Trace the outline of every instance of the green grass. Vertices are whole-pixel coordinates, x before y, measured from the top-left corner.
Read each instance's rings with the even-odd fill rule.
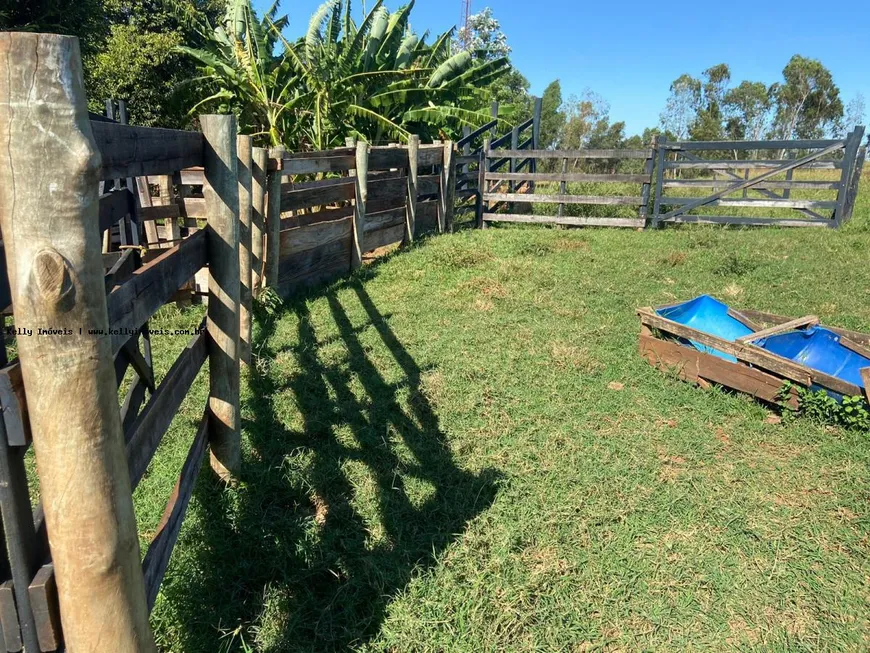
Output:
[[[658,231],[497,228],[434,238],[287,305],[285,312],[257,327],[257,364],[243,378],[244,464],[238,483],[225,489],[203,471],[152,619],[162,649],[169,651],[530,651],[754,649],[777,650],[867,650],[870,646],[870,438],[803,419],[777,423],[767,406],[720,389],[702,390],[653,369],[637,354],[637,308],[711,293],[734,304],[789,315],[817,314],[828,323],[870,331],[870,267],[867,263],[870,203],[866,185],[853,219],[843,230],[676,228]],[[142,533],[152,533],[179,470],[204,402],[203,374],[135,497]],[[166,338],[154,343],[162,371],[177,353],[184,339]],[[201,312],[189,309],[163,319],[196,324]]]

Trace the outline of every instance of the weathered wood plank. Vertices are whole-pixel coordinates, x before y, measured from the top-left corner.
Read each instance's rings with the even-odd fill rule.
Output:
[[[405,203],[405,231],[404,240],[405,244],[411,244],[414,239],[416,231],[416,220],[418,197],[418,156],[420,144],[418,135],[412,135],[409,140],[408,149],[407,183]]]
[[[63,641],[56,582],[52,563],[47,563],[40,568],[29,587],[29,592],[40,649],[44,651],[54,651],[62,647]]]
[[[352,221],[351,246],[351,258],[350,265],[352,270],[360,267],[362,263],[362,247],[363,233],[366,210],[366,204],[368,200],[368,168],[369,146],[363,142],[358,142],[356,150],[356,161],[354,181],[355,186],[354,215]]]
[[[26,399],[20,365],[16,361],[0,369],[0,402],[7,441],[10,446],[26,446],[32,440]]]
[[[744,364],[727,361],[723,359],[674,342],[662,340],[643,333],[640,337],[640,354],[654,366],[663,370],[675,371],[681,379],[696,383],[702,380],[720,385],[749,394],[770,403],[779,403],[781,399],[783,379]],[[797,404],[797,395],[793,394],[788,401],[794,408]]]
[[[704,206],[712,206],[758,208],[808,209],[834,209],[837,203],[833,200],[828,201],[814,200],[774,199],[732,199],[724,198],[706,203]],[[680,206],[692,203],[697,201],[698,197],[678,197],[664,196],[660,199],[662,205]]]
[[[178,204],[174,203],[156,206],[142,207],[139,211],[139,220],[144,221],[149,221],[173,219],[181,217],[193,217],[200,211],[205,210],[197,202],[196,198],[185,198],[183,201],[184,209]]]
[[[405,232],[404,221],[399,224],[369,231],[364,234],[362,247],[364,253],[372,251],[382,247],[399,243],[403,241]]]
[[[333,180],[326,180],[333,183],[324,183],[313,188],[306,188],[299,190],[283,190],[281,198],[281,212],[294,211],[314,206],[327,205],[342,201],[351,201],[354,197],[354,183],[352,179],[343,179],[337,182]]]
[[[131,481],[131,485],[135,488],[146,470],[163,437],[203,364],[208,353],[206,333],[204,331],[194,336],[179,356],[125,435],[127,441],[126,452]]]
[[[752,309],[741,309],[740,313],[745,316],[754,321],[763,324],[781,324],[791,320],[794,318],[756,310]],[[825,328],[864,346],[870,348],[870,335],[856,331],[826,324]]]
[[[703,160],[681,161],[665,161],[664,169],[708,169],[712,170],[751,169],[765,169],[780,168],[785,161],[764,159],[766,160]],[[813,161],[815,162],[800,165],[800,169],[838,169],[842,167],[842,161]]]
[[[0,584],[0,625],[2,625],[2,633],[5,643],[5,650],[13,652],[17,652],[23,650],[23,645],[14,595],[13,581],[8,580]]]
[[[206,203],[204,198],[198,198],[186,197],[181,200],[179,204],[181,211],[181,216],[189,218],[207,219],[207,212]]]
[[[355,167],[355,160],[353,155],[341,155],[337,156],[327,151],[323,156],[307,158],[292,159],[284,158],[284,169],[280,172],[284,175],[297,175],[344,171]]]
[[[792,330],[819,324],[819,318],[813,315],[809,315],[786,322],[778,325],[772,326],[744,336],[739,337],[735,340],[740,343],[746,343],[756,341],[762,338]]]
[[[203,165],[203,139],[201,133],[187,131],[130,126],[116,123],[91,121],[91,129],[102,160],[102,166],[99,173],[99,180],[167,174],[189,167]]]
[[[514,173],[491,172],[487,174],[487,179],[496,181],[509,180],[547,182],[608,182],[641,183],[649,182],[649,176],[641,174],[594,174],[572,173],[534,173],[530,172]]]
[[[147,604],[149,611],[153,608],[157,596],[182,524],[186,510],[193,492],[202,464],[208,440],[209,416],[207,410],[202,418],[177,482],[170,497],[155,536],[149,547],[142,564],[145,583]]]
[[[556,150],[498,150],[490,149],[487,157],[517,158],[554,159],[646,159],[651,156],[651,150],[647,149],[642,150],[620,149]],[[496,147],[494,142],[490,148]]]
[[[543,224],[557,224],[573,226],[593,226],[642,228],[645,224],[645,220],[640,218],[580,217],[541,216],[520,214],[483,213],[483,220],[487,222],[509,222]]]
[[[835,190],[839,188],[839,182],[825,181],[772,181],[768,180],[753,185],[749,190],[794,189]],[[702,179],[700,180],[666,180],[662,183],[664,188],[712,188],[716,190],[730,186],[732,182],[724,180]]]
[[[205,231],[199,231],[172,248],[167,250],[154,260],[135,271],[130,279],[113,290],[106,299],[110,326],[113,331],[111,336],[112,352],[116,353],[131,334],[137,330],[163,305],[172,297],[174,293],[200,269],[208,263],[206,244]]]
[[[641,197],[572,195],[548,194],[538,194],[534,195],[519,193],[488,193],[484,195],[484,200],[494,202],[502,201],[509,202],[534,203],[577,204],[602,205],[641,205]]]
[[[281,245],[280,256],[281,260],[307,250],[322,246],[336,240],[343,240],[350,236],[352,231],[352,218],[346,216],[333,220],[321,222],[310,225],[281,231]]]
[[[811,218],[805,219],[761,218],[726,216],[704,216],[683,215],[670,218],[663,218],[661,222],[674,223],[697,224],[719,224],[743,226],[768,226],[791,227],[818,227],[823,228],[830,227],[834,221],[830,219],[817,219]]]
[[[279,290],[283,297],[291,294],[297,289],[308,287],[333,280],[347,274],[350,270],[351,246],[352,239],[350,235],[345,238],[330,242],[324,245],[297,253],[282,260],[280,265],[279,278]]]
[[[689,141],[669,142],[664,146],[666,150],[706,151],[722,150],[729,151],[799,149],[816,149],[829,147],[833,145],[844,145],[844,139],[795,139],[793,140],[768,140],[756,141],[746,140],[724,141]]]
[[[135,214],[135,199],[133,195],[127,188],[102,194],[99,199],[99,228],[101,232],[110,228],[123,218],[127,216]]]

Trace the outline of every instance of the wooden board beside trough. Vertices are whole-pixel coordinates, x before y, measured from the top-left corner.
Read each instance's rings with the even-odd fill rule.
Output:
[[[769,403],[785,402],[792,407],[797,408],[797,393],[795,387],[784,396],[786,382],[807,388],[817,386],[844,396],[863,396],[870,401],[868,390],[769,352],[753,344],[752,339],[797,328],[802,325],[817,323],[818,319],[811,316],[794,320],[777,315],[756,311],[732,312],[732,316],[746,324],[757,334],[732,342],[689,327],[661,316],[651,306],[636,310],[641,322],[639,353],[656,368],[667,371],[673,371],[682,379],[704,387],[715,384],[748,394]],[[826,327],[842,336],[841,342],[848,347],[864,350],[870,345],[870,335],[833,327]],[[732,362],[682,343],[679,339],[694,341],[735,357],[737,362]]]

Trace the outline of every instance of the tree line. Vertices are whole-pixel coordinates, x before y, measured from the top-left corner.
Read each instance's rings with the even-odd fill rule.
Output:
[[[409,24],[414,1],[391,12],[378,0],[357,24],[352,0],[326,0],[310,18],[304,37],[290,41],[283,35],[289,18],[279,15],[279,1],[259,16],[249,0],[22,0],[0,10],[0,28],[63,32],[80,37],[91,111],[102,112],[104,98],[126,99],[133,124],[193,129],[198,112],[231,112],[237,115],[241,129],[265,145],[283,144],[292,149],[322,149],[342,145],[349,135],[376,143],[406,139],[413,132],[425,140],[460,137],[464,126],[478,127],[490,120],[489,104],[497,99],[504,130],[531,115],[530,83],[512,62],[509,42],[490,8],[471,16],[465,29],[434,35],[414,31]],[[864,122],[865,106],[860,94],[845,106],[831,73],[820,61],[796,55],[783,67],[782,80],[773,84],[747,80],[732,84],[730,67],[723,62],[696,75],[685,74],[673,81],[659,123],[629,136],[624,122],[611,120],[609,102],[591,90],[564,99],[559,79],[544,89],[540,148],[642,148],[657,135],[690,140],[815,138],[841,134]]]

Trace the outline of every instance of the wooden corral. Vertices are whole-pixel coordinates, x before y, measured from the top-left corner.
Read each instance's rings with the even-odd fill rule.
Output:
[[[240,461],[239,364],[249,356],[251,301],[267,285],[284,294],[347,274],[369,252],[428,233],[452,230],[456,164],[453,144],[370,147],[364,143],[325,152],[290,153],[251,147],[250,138],[237,135],[233,116],[200,116],[203,133],[127,126],[123,102],[106,117],[87,114],[77,41],[69,36],[0,34],[0,68],[17,74],[0,75],[0,135],[9,144],[7,165],[0,167],[0,211],[3,233],[0,302],[20,332],[16,339],[20,359],[6,361],[6,347],[0,347],[0,493],[6,547],[0,557],[0,650],[154,650],[148,620],[207,450],[215,473],[229,481]],[[210,397],[158,529],[140,563],[132,495],[207,358]],[[148,322],[163,304],[199,294],[208,301],[208,317],[159,384],[152,368]],[[34,445],[42,503],[32,509],[24,458]],[[66,326],[72,335],[24,335],[27,328]],[[134,378],[123,397],[117,396],[123,379]],[[104,565],[81,564],[88,555],[105,561]]]
[[[790,360],[780,357],[753,344],[756,339],[818,323],[818,318],[814,316],[792,319],[757,311],[730,311],[730,315],[752,329],[753,333],[732,342],[686,326],[663,317],[650,307],[637,310],[641,325],[639,348],[641,355],[657,368],[675,372],[681,379],[706,387],[715,384],[751,395],[766,402],[776,404],[784,401],[793,407],[797,407],[797,395],[794,390],[784,398],[783,393],[786,382],[806,388],[818,386],[844,396],[864,396],[870,400],[860,387]],[[861,352],[867,352],[870,345],[870,335],[832,327],[826,327],[840,335],[842,344]],[[690,340],[735,357],[736,363],[696,349],[686,342]]]

